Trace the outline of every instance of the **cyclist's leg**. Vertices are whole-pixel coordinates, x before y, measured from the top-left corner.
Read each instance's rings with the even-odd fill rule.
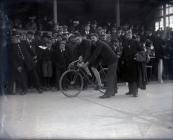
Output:
[[[88,67],[85,67],[84,69],[87,74],[91,77],[92,77],[92,75]]]
[[[88,67],[82,67],[84,63],[85,62],[80,62],[79,61],[78,66],[83,68],[87,74],[88,75],[91,77],[92,77],[92,75]]]
[[[103,86],[100,76],[100,74],[96,68],[92,67],[91,68],[91,69],[97,81],[98,86],[102,86],[101,87]]]

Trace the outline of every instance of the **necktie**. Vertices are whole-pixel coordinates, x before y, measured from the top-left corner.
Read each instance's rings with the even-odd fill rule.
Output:
[[[18,43],[18,53],[20,57],[24,60],[24,56],[21,49],[20,45]]]
[[[28,40],[29,47],[32,48],[31,43],[31,42],[32,41]]]

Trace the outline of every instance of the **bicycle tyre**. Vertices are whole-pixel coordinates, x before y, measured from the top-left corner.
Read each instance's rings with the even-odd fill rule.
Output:
[[[60,90],[65,96],[70,97],[74,97],[78,96],[83,89],[84,83],[82,75],[77,71],[73,70],[68,70],[66,71],[61,75],[59,83]],[[73,79],[73,80],[72,82],[70,79]],[[68,80],[66,79],[69,78]],[[75,79],[72,78],[77,78]],[[70,83],[67,83],[68,82]],[[75,87],[72,87],[73,86]]]

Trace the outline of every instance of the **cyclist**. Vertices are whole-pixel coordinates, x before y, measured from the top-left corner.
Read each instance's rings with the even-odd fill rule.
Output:
[[[75,43],[76,44],[75,51],[73,52],[77,53],[74,55],[78,56],[81,63],[80,62],[81,67],[82,67],[84,68],[87,73],[87,74],[91,76],[91,74],[88,68],[89,67],[83,67],[84,65],[85,62],[87,62],[85,61],[89,59],[91,52],[91,41],[87,39],[81,38],[83,37],[79,34],[81,33],[74,33],[74,38],[72,39]],[[100,75],[97,69],[91,66],[91,69],[97,81],[97,85],[95,89],[98,89],[103,87],[102,81],[101,80]]]
[[[89,66],[87,65],[95,66],[100,62],[101,62],[108,66],[108,71],[106,81],[107,79],[107,86],[106,91],[103,96],[100,96],[100,98],[108,98],[115,95],[115,88],[116,66],[117,57],[116,55],[110,47],[104,42],[98,39],[99,38],[97,34],[95,33],[94,33],[90,35],[92,45],[93,49],[92,48],[91,56],[87,58],[85,65],[84,63],[84,67]]]

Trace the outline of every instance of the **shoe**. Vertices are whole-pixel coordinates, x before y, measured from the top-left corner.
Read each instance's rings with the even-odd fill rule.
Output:
[[[133,94],[132,98],[133,97],[138,97],[138,95],[137,94]]]
[[[45,87],[42,88],[43,91],[47,91],[48,89]]]
[[[27,92],[27,90],[22,90],[20,94],[21,95],[25,95]]]
[[[133,94],[129,92],[124,95],[131,95]]]
[[[86,84],[83,86],[83,90],[89,89],[88,88],[88,84]]]
[[[115,92],[115,93],[110,96],[115,96],[115,94],[119,93],[116,91]]]
[[[61,89],[58,87],[55,89],[58,91]]]
[[[105,94],[99,97],[99,98],[103,99],[106,98],[110,98],[110,96]]]
[[[96,86],[94,89],[96,90],[103,89],[105,87],[102,85],[103,86],[97,85]]]
[[[49,91],[53,88],[51,87],[47,87],[47,91],[48,89]]]
[[[37,88],[37,90],[39,94],[43,93],[43,90],[39,88],[38,90]]]

